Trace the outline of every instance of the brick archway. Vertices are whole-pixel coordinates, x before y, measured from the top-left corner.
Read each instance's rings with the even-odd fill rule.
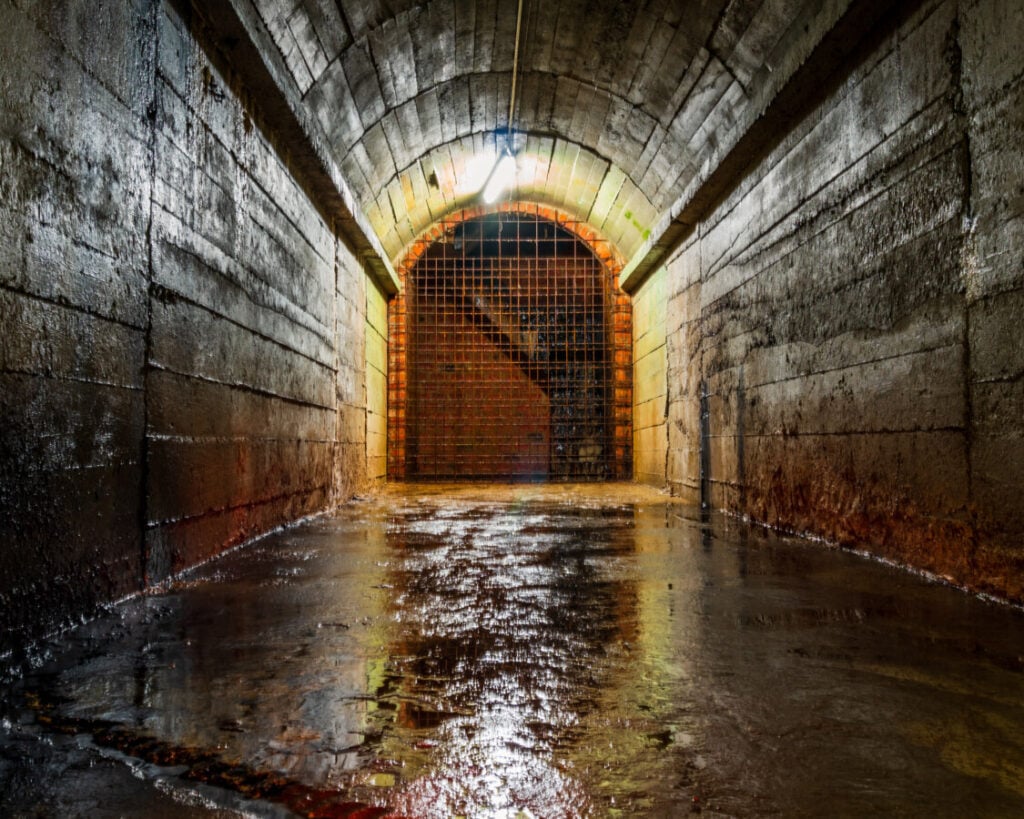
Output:
[[[391,302],[389,317],[388,477],[392,479],[593,480],[629,478],[631,471],[631,311],[629,298],[617,288],[622,262],[609,244],[590,229],[549,208],[518,203],[491,209],[466,209],[441,221],[412,246],[398,272],[403,284],[400,295]]]

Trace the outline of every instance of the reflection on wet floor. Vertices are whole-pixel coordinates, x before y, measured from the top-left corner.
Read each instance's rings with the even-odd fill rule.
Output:
[[[1024,814],[1024,615],[863,558],[721,520],[702,523],[694,511],[634,486],[598,487],[399,487],[211,562],[163,591],[126,603],[66,640],[50,661],[5,692],[4,732],[0,732],[0,813],[7,815],[194,815],[489,817],[932,815],[1008,816]],[[55,784],[73,753],[123,761],[149,789],[105,806],[106,767],[68,793]],[[35,775],[18,766],[26,743],[55,738]]]

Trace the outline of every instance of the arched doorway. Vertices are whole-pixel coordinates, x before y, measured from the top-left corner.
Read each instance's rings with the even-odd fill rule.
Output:
[[[617,288],[618,263],[597,238],[539,208],[506,208],[490,213],[466,212],[437,226],[415,248],[399,272],[403,280],[402,294],[391,305],[389,388],[389,477],[393,479],[586,480],[622,479],[630,475],[631,334],[629,300]]]

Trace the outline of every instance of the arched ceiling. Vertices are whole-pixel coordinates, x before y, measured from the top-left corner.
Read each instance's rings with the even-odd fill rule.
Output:
[[[672,217],[693,181],[762,107],[776,67],[790,72],[848,3],[811,0],[563,0],[524,0],[513,138],[519,169],[514,198],[553,206],[588,224],[614,243],[626,259],[641,252]],[[485,168],[507,139],[518,1],[514,0],[231,0],[266,62],[280,66],[275,75],[308,129],[329,154],[385,254],[395,264],[409,243],[447,213],[476,201],[480,182],[473,170],[482,163]]]

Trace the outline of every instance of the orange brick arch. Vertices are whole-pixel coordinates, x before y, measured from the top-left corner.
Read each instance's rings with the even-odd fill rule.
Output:
[[[607,308],[610,325],[605,329],[609,351],[611,440],[613,449],[604,479],[628,479],[632,473],[632,313],[630,297],[619,289],[618,279],[625,262],[612,243],[587,224],[576,220],[560,210],[539,204],[522,202],[507,202],[491,207],[470,207],[452,213],[434,224],[410,245],[397,271],[402,285],[399,294],[389,303],[388,444],[388,478],[395,481],[414,477],[407,468],[410,400],[409,317],[408,284],[417,264],[435,244],[453,233],[460,224],[498,213],[515,214],[552,223],[578,239],[600,265],[603,276],[609,287],[610,301]],[[521,474],[510,473],[504,477],[513,478],[538,477],[525,469]]]

